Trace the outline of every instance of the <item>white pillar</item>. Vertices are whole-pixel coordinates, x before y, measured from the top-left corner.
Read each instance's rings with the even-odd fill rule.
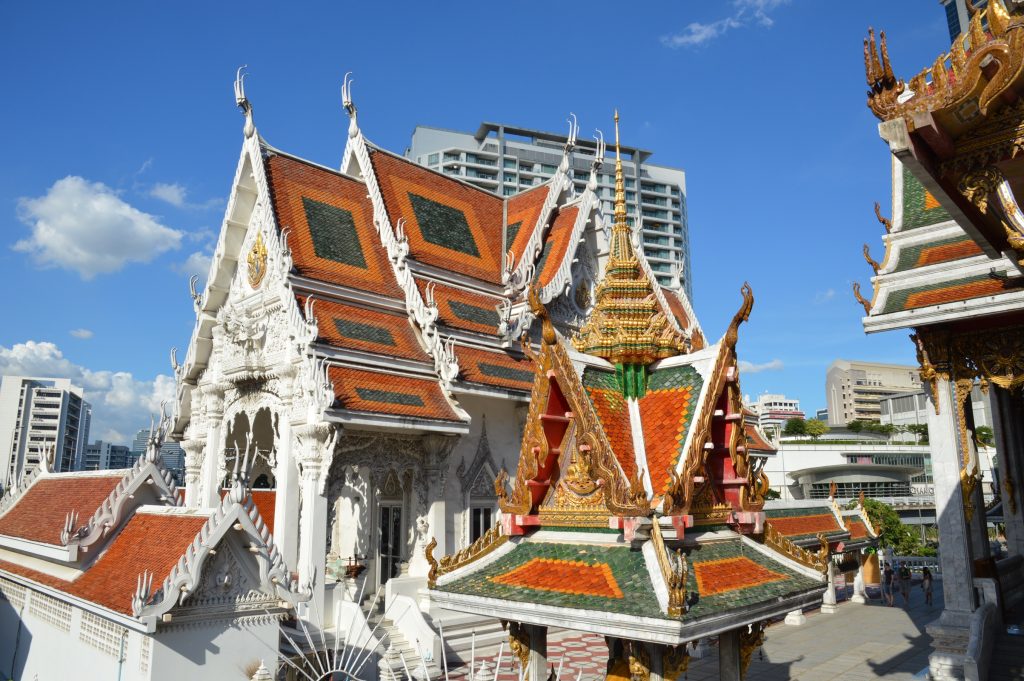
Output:
[[[201,439],[189,439],[181,441],[181,446],[185,453],[185,507],[194,508],[198,506],[201,484],[201,477],[205,446],[205,441]]]
[[[835,579],[836,567],[830,556],[827,560],[827,588],[823,595],[821,610],[822,614],[834,614],[837,610],[837,600],[835,586]]]
[[[307,611],[306,619],[315,618],[318,611],[321,617],[324,612],[324,582],[326,561],[327,499],[321,488],[321,476],[326,474],[325,467],[331,456],[327,450],[335,445],[336,441],[333,437],[333,428],[324,422],[298,427],[295,432],[300,437],[301,449],[300,457],[301,473],[300,486],[301,508],[299,525],[297,569],[301,588],[313,584],[313,602],[307,606],[312,612]]]
[[[530,654],[525,677],[526,681],[542,681],[548,678],[547,659],[547,628],[539,625],[522,625],[529,634],[529,644]]]
[[[806,617],[801,608],[788,613],[785,618],[784,623],[791,626],[799,626],[806,623]]]
[[[1012,556],[1024,554],[1024,481],[1021,476],[1024,464],[1024,429],[1021,397],[994,385],[990,389],[993,418],[993,426],[1001,488],[1002,504],[1008,553]],[[1013,501],[1009,500],[1012,489]]]
[[[224,385],[216,384],[202,385],[208,427],[200,475],[198,496],[196,502],[199,507],[210,508],[220,505],[220,491],[221,483],[219,469],[219,459],[223,450]]]
[[[934,651],[929,658],[929,667],[932,678],[938,680],[962,678],[964,661],[969,635],[968,624],[975,605],[971,543],[966,520],[960,478],[960,464],[959,437],[954,408],[952,385],[946,378],[935,377],[935,392],[938,398],[938,415],[932,403],[927,408],[930,446],[934,482],[936,513],[941,547],[939,552],[944,600],[944,609],[939,619],[925,628],[934,639]]]
[[[274,540],[286,565],[293,570],[297,567],[299,527],[299,495],[300,491],[298,467],[292,447],[292,428],[286,408],[279,418],[280,439],[277,448],[277,463],[275,471],[276,490],[275,495],[274,528]]]
[[[861,551],[858,556],[858,567],[856,575],[854,579],[853,592],[850,601],[854,603],[863,604],[867,603],[867,596],[864,575],[864,562],[868,557]]]

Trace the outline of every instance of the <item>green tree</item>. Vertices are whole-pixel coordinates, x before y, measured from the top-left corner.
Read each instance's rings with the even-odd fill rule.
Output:
[[[764,499],[769,500],[773,500],[781,498],[781,493],[773,488],[769,488],[765,493]]]
[[[806,423],[804,419],[800,418],[791,418],[786,421],[783,432],[784,435],[807,435]]]
[[[929,444],[928,433],[928,428],[927,424],[911,424],[906,427],[908,431],[916,435],[918,444]]]
[[[846,427],[850,432],[858,433],[862,431],[864,427],[864,422],[858,419],[849,422]]]
[[[830,431],[826,423],[818,419],[811,419],[806,421],[805,422],[805,433],[815,439]]]
[[[994,434],[992,428],[988,426],[977,426],[974,432],[975,440],[979,443],[986,446],[994,446]]]
[[[880,546],[891,547],[897,555],[905,556],[922,555],[934,555],[934,551],[923,545],[918,534],[902,522],[898,513],[889,505],[874,499],[867,498],[864,503],[865,509],[872,524],[879,533]],[[847,508],[855,508],[858,501],[851,501]]]

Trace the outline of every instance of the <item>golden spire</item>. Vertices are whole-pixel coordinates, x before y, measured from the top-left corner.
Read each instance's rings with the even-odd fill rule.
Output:
[[[618,366],[624,393],[628,396],[643,396],[646,384],[646,366],[657,360],[685,352],[685,341],[673,328],[658,303],[654,291],[654,284],[642,267],[633,246],[632,229],[627,220],[624,177],[619,138],[619,117],[616,109],[614,120],[616,152],[615,209],[608,260],[595,293],[595,304],[590,317],[573,340],[574,345],[579,351],[602,357]]]

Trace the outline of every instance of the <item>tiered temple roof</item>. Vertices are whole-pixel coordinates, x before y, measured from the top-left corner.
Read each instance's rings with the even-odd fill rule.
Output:
[[[626,219],[620,169],[609,257],[597,287],[594,309],[571,343],[556,330],[536,288],[530,290],[531,308],[543,327],[539,350],[526,349],[533,364],[533,387],[518,468],[513,479],[501,472],[495,482],[503,524],[460,553],[435,560],[429,545],[431,597],[442,606],[529,624],[567,626],[620,638],[671,645],[757,622],[811,604],[822,595],[830,542],[828,532],[847,538],[841,517],[828,508],[827,524],[814,525],[814,549],[803,548],[772,527],[763,509],[767,480],[760,469],[774,451],[761,433],[744,422],[735,349],[739,328],[754,304],[750,288],[743,286],[743,303],[719,342],[706,345],[689,305],[660,294]]]

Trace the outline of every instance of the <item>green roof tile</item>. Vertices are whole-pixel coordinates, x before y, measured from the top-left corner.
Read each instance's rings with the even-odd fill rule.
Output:
[[[903,211],[902,230],[908,230],[951,220],[951,218],[946,210],[940,206],[926,208],[926,190],[905,166],[903,172]]]
[[[448,249],[479,257],[479,252],[464,213],[457,209],[410,192],[408,195],[423,237],[428,242]]]
[[[523,370],[490,363],[478,362],[478,368],[482,374],[493,377],[530,383],[532,383],[534,375],[532,371]]]
[[[500,322],[500,318],[496,309],[490,309],[477,306],[454,300],[449,300],[449,306],[453,313],[462,320],[484,325],[491,326],[496,328]]]
[[[352,321],[340,318],[334,318],[334,324],[339,334],[345,337],[352,339],[389,346],[395,346],[396,344],[393,336],[388,329],[380,326]]]
[[[361,268],[367,269],[367,265],[358,236],[352,213],[344,209],[303,197],[303,204],[313,243],[315,253],[318,257]]]
[[[356,391],[359,397],[367,401],[408,406],[415,406],[420,407],[425,406],[423,401],[418,395],[360,387],[356,387]]]
[[[519,221],[507,226],[506,232],[505,247],[506,252],[510,249],[522,225],[522,221]]]

